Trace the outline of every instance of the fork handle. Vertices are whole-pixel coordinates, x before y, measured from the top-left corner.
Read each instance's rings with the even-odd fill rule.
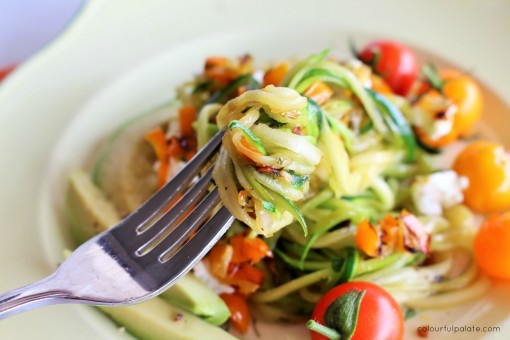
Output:
[[[54,274],[44,279],[31,284],[0,295],[0,320],[12,315],[17,314],[32,309],[58,303],[71,302],[67,300],[72,300],[72,296],[67,292],[55,288],[53,282]]]

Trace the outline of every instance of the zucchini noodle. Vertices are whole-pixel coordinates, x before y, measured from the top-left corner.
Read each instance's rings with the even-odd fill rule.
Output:
[[[198,148],[201,149],[214,135],[218,130],[217,126],[215,124],[211,124],[210,121],[212,117],[216,116],[216,115],[222,106],[219,104],[210,104],[205,106],[200,112],[198,118],[196,122],[195,129],[197,136]]]
[[[300,277],[275,288],[262,292],[253,294],[251,299],[255,302],[262,302],[266,303],[275,301],[290,294],[303,288],[309,286],[322,280],[324,280],[331,276],[333,273],[332,269],[326,268],[314,272]]]
[[[235,217],[241,220],[258,233],[268,237],[292,222],[292,216],[300,223],[306,235],[308,226],[293,202],[303,199],[309,188],[309,177],[320,161],[322,153],[308,136],[301,133],[301,129],[308,125],[307,100],[292,89],[268,86],[260,90],[249,91],[230,101],[218,111],[217,122],[219,127],[227,130],[223,138],[222,156],[216,163],[224,162],[227,157],[234,167],[219,167],[222,171],[215,171],[213,176],[220,190],[220,195],[225,205]],[[234,176],[238,181],[233,181]]]
[[[479,297],[483,294],[486,293],[490,286],[490,280],[481,274],[471,285],[464,287],[460,290],[450,291],[449,292],[430,296],[424,293],[425,297],[409,300],[404,302],[404,305],[410,308],[421,309],[439,309],[450,308],[460,304],[468,302]]]

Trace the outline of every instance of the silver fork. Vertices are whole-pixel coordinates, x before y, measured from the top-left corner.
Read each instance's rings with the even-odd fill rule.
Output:
[[[212,172],[211,160],[219,149],[223,133],[219,132],[173,179],[137,210],[113,228],[98,235],[76,249],[66,261],[50,276],[40,281],[4,294],[0,296],[0,319],[28,310],[52,304],[69,303],[116,306],[142,302],[160,293],[174,283],[194,266],[210,249],[229,227],[234,219],[224,206],[212,214],[221,201],[217,189],[210,191]],[[173,202],[184,192],[184,196],[170,209],[166,211],[169,204]],[[191,186],[193,180],[204,168],[208,170]],[[188,216],[183,219],[184,214],[189,212]]]

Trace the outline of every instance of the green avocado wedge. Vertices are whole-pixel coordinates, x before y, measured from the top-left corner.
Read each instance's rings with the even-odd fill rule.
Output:
[[[199,318],[179,308],[172,306],[160,298],[154,298],[145,302],[139,304],[123,307],[98,307],[101,311],[109,316],[115,321],[126,328],[129,333],[141,339],[161,340],[168,339],[177,340],[202,339],[221,340],[238,339],[218,327],[208,324]]]
[[[201,281],[192,274],[187,274],[171,287],[160,295],[161,298],[173,305],[178,306],[198,316],[209,323],[215,325],[220,325],[226,322],[231,315],[229,309],[220,297],[213,292]]]
[[[121,220],[120,216],[111,202],[107,200],[103,193],[91,180],[89,175],[81,169],[76,169],[70,173],[66,196],[66,207],[68,220],[70,224],[73,237],[78,245],[86,241],[96,235],[106,230],[117,223]]]

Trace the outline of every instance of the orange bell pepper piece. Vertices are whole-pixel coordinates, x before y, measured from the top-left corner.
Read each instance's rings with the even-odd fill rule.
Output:
[[[243,333],[246,333],[248,330],[251,322],[251,318],[249,313],[247,304],[245,298],[238,294],[234,293],[232,294],[221,294],[220,296],[225,303],[229,309],[231,314],[230,320],[233,327]]]
[[[233,67],[230,60],[224,57],[208,57],[205,64],[204,75],[209,78],[213,79],[223,84],[227,84],[232,80],[238,77],[238,73]]]
[[[371,75],[372,89],[373,91],[383,94],[393,94],[393,92],[389,86],[384,80],[383,78],[377,75],[373,74]]]
[[[239,264],[245,262],[249,262],[252,264],[254,264],[266,257],[271,257],[272,255],[271,251],[269,247],[264,241],[263,239],[257,237],[253,238],[248,238],[242,234],[235,234],[231,239],[231,244],[233,248],[233,255],[231,261],[234,264]]]
[[[284,77],[287,73],[289,68],[287,64],[283,63],[275,67],[270,69],[264,74],[263,81],[263,85],[265,86],[270,85],[279,86],[281,83]]]
[[[262,284],[263,276],[264,278],[264,273],[258,269],[247,263],[243,263],[240,265],[235,267],[232,274],[231,273],[231,278],[237,281],[248,281],[255,284],[259,286]]]
[[[222,242],[218,242],[212,249],[208,255],[208,259],[210,264],[212,273],[219,279],[223,279],[227,277],[230,262],[231,262],[233,251],[232,246],[226,244]]]
[[[166,136],[161,128],[157,128],[150,131],[145,135],[145,139],[152,147],[154,151],[159,162],[158,173],[158,188],[160,188],[166,183],[166,179],[169,167],[169,158],[167,146],[166,141]]]
[[[194,135],[194,130],[192,125],[196,118],[196,108],[192,105],[183,105],[179,110],[179,117],[181,136],[186,137],[190,137]]]
[[[379,252],[380,244],[380,238],[377,231],[371,224],[368,220],[363,220],[358,226],[355,239],[356,245],[370,257],[374,257],[378,256]]]
[[[318,82],[315,82],[311,85],[305,90],[304,95],[310,98],[316,102],[320,105],[321,105],[331,98],[333,94],[333,89],[324,83],[320,81],[316,81]]]

